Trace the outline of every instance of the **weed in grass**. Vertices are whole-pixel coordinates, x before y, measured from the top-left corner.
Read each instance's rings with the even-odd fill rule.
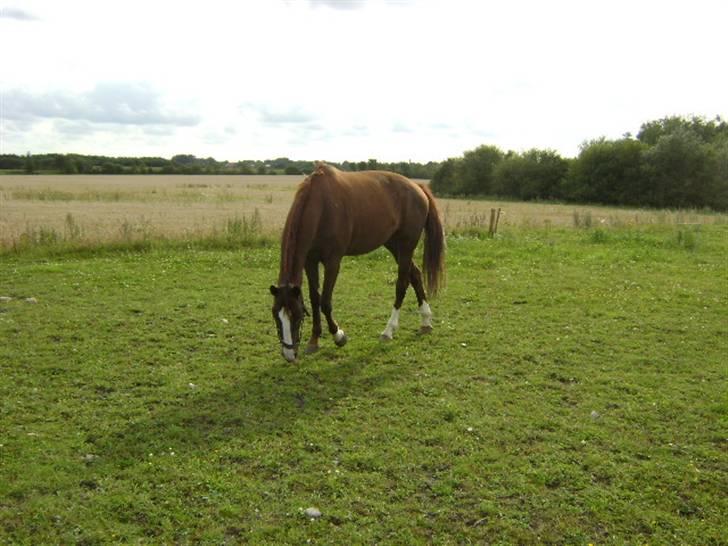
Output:
[[[65,240],[74,242],[80,240],[82,233],[80,227],[71,213],[67,213],[65,221]]]
[[[42,226],[35,228],[28,226],[25,231],[21,236],[17,246],[19,248],[25,248],[33,246],[45,246],[54,245],[63,239],[55,229],[44,226]]]
[[[596,228],[590,232],[589,237],[592,243],[600,244],[607,243],[609,238],[608,234],[606,230],[601,228]]]
[[[154,238],[151,223],[143,217],[137,222],[133,222],[127,219],[123,220],[119,228],[119,236],[121,241],[126,242],[130,242],[139,240],[144,241],[150,240]]]
[[[244,242],[260,236],[262,231],[262,222],[259,210],[256,208],[250,217],[244,216],[227,219],[224,228],[224,236],[230,241]]]
[[[593,224],[592,215],[591,211],[581,212],[575,210],[573,213],[573,227],[587,229],[591,228]]]
[[[677,229],[675,237],[675,244],[680,248],[691,251],[695,251],[699,244],[700,226],[691,227],[681,227]]]

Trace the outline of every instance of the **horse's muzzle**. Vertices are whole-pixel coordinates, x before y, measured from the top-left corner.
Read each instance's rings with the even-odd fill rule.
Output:
[[[292,345],[285,343],[281,343],[281,352],[283,357],[289,362],[295,362],[297,355],[297,349],[298,349],[297,345]]]

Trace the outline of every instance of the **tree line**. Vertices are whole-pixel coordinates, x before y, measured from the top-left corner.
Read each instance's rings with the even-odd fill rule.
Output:
[[[6,154],[0,155],[0,170],[31,174],[39,173],[70,174],[151,174],[262,175],[301,175],[314,172],[314,161],[300,160],[292,160],[284,157],[266,160],[218,161],[211,157],[199,158],[190,154],[179,154],[169,159],[158,157],[114,157],[74,154],[28,154],[24,155]],[[436,162],[421,163],[413,162],[380,162],[374,158],[367,161],[332,163],[343,170],[351,171],[372,170],[387,170],[397,172],[411,178],[431,179],[441,163]]]
[[[673,116],[644,123],[635,137],[629,134],[615,140],[600,138],[584,142],[577,157],[572,159],[561,157],[556,151],[532,149],[522,153],[504,152],[496,146],[485,145],[443,162],[432,178],[431,187],[438,195],[469,196],[483,195],[524,200],[554,200],[636,206],[728,209],[728,124],[719,117],[712,120],[696,117]]]

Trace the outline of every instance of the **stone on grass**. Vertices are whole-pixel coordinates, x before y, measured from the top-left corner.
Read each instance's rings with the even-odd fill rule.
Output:
[[[321,517],[322,515],[321,511],[318,508],[314,507],[308,507],[304,512],[307,518],[308,517],[312,519],[317,519]]]

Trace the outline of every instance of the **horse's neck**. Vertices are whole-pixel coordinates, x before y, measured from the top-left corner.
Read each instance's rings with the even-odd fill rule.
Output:
[[[293,245],[282,248],[281,262],[279,274],[279,285],[288,285],[301,286],[303,278],[303,271],[305,263],[305,258],[309,249],[302,249],[300,245],[294,243]]]
[[[298,286],[302,285],[303,274],[306,258],[313,245],[315,235],[318,229],[318,224],[321,213],[320,208],[309,200],[300,212],[298,218],[289,219],[286,225],[281,252],[281,260],[279,276],[279,285],[290,284]]]

